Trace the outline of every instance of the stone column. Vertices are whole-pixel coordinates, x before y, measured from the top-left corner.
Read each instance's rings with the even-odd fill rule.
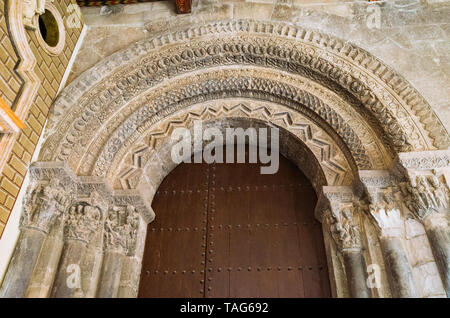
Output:
[[[142,260],[145,247],[147,228],[147,223],[139,216],[139,222],[136,235],[136,240],[133,248],[128,251],[128,255],[125,257],[117,296],[121,298],[134,298],[138,296],[138,292],[142,265]]]
[[[62,183],[53,176],[35,176],[40,174],[39,171],[29,171],[34,180],[28,189],[24,200],[23,215],[22,213],[20,234],[10,263],[0,291],[0,297],[24,297],[29,286],[32,275],[39,257],[42,252],[42,245],[55,222],[64,212],[69,200]]]
[[[450,210],[450,192],[449,188],[450,174],[450,150],[439,150],[433,151],[403,153],[399,153],[398,164],[399,175],[402,173],[408,177],[400,185],[405,201],[407,207],[424,225],[430,244],[447,296],[450,297],[450,269],[449,265],[450,255],[450,230],[449,226]]]
[[[64,222],[62,217],[53,228],[53,229],[45,239],[31,277],[30,282],[25,294],[25,297],[30,298],[44,298],[48,297],[50,292],[61,255],[64,240],[63,237],[63,232]]]
[[[380,241],[381,249],[387,273],[392,296],[396,298],[406,298],[417,297],[417,295],[412,273],[412,269],[402,243],[402,238],[404,235],[404,222],[399,209],[394,207],[389,207],[389,204],[385,205],[379,203],[370,206],[370,213],[375,220],[380,231]]]
[[[392,297],[401,298],[417,297],[416,289],[413,278],[411,265],[409,263],[406,252],[403,246],[402,241],[404,237],[404,223],[399,202],[403,198],[397,198],[399,191],[397,187],[393,186],[395,182],[389,171],[383,170],[368,170],[359,172],[360,179],[363,184],[370,203],[367,209],[374,221],[379,231],[379,235],[380,245],[386,269]]]
[[[450,243],[449,216],[449,212],[445,213],[433,212],[424,218],[423,222],[432,250],[439,271],[442,279],[447,296],[450,297]]]
[[[86,249],[95,232],[98,231],[102,222],[102,215],[101,208],[93,202],[94,200],[80,201],[71,206],[67,218],[66,224],[64,230],[64,234],[65,240],[61,258],[53,287],[51,296],[60,298],[79,297],[85,297],[87,288],[82,285],[82,275],[89,275],[92,273],[83,273],[83,266],[85,261],[84,257],[86,253]]]
[[[122,269],[126,256],[134,252],[136,243],[136,239],[139,223],[139,216],[135,207],[131,205],[125,206],[114,206],[108,211],[108,215],[105,222],[104,237],[104,241],[105,251],[103,259],[101,277],[97,297],[108,298],[113,298],[117,297],[122,273]]]
[[[360,233],[359,216],[358,199],[353,193],[351,187],[324,187],[323,191],[330,204],[330,208],[324,217],[328,224],[329,229],[338,249],[342,255],[346,274],[349,293],[351,297],[362,298],[371,298],[371,292],[367,285],[367,271],[362,249]]]

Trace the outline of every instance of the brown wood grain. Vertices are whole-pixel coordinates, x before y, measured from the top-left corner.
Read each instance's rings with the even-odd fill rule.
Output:
[[[149,225],[140,284],[139,297],[331,297],[330,286],[320,223],[315,220],[313,213],[317,198],[311,184],[298,168],[284,157],[280,157],[280,169],[275,175],[263,175],[259,173],[260,164],[182,164],[175,169],[163,181],[153,202],[156,220]]]

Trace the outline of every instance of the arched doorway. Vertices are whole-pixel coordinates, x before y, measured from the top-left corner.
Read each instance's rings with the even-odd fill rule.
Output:
[[[260,174],[260,164],[242,163],[223,163],[207,164],[183,163],[176,168],[163,180],[153,201],[153,208],[157,216],[148,226],[138,297],[327,297],[331,296],[321,225],[313,216],[317,197],[308,179],[293,163],[281,155],[278,173],[271,175]]]

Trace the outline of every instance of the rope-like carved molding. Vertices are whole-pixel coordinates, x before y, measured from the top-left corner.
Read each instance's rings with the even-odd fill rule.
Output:
[[[208,95],[201,92],[200,96],[185,96],[186,101],[178,100],[169,102],[178,105],[177,110],[183,105],[188,106],[195,102],[201,102],[208,98],[217,99],[227,94],[229,98],[235,95],[267,100],[275,100],[297,111],[301,111],[319,123],[332,135],[336,135],[336,143],[344,148],[348,147],[355,156],[358,166],[369,166],[378,169],[390,166],[390,154],[386,152],[382,143],[366,121],[338,96],[319,85],[302,77],[285,74],[270,70],[240,69],[222,69],[212,69],[207,72],[181,78],[177,77],[167,85],[160,86],[156,89],[131,101],[119,111],[110,108],[99,113],[96,121],[91,121],[85,125],[83,131],[83,135],[95,135],[90,144],[80,144],[74,145],[70,156],[66,159],[73,168],[82,174],[92,174],[91,168],[105,146],[100,140],[105,140],[105,136],[115,142],[107,142],[106,147],[118,148],[119,144],[116,139],[122,140],[134,130],[138,129],[147,120],[151,122],[153,116],[161,116],[157,109],[169,109],[170,104],[166,101],[160,102],[167,95],[173,95],[180,90],[192,92],[197,90],[190,87],[194,84],[204,83],[209,86],[220,78],[225,79],[236,79],[244,77],[257,82],[265,81],[270,87],[256,85],[257,89],[246,87],[228,87],[226,92],[220,94],[216,90]],[[264,92],[275,90],[272,86],[282,85],[295,86],[293,94],[288,97],[284,96],[275,96]],[[349,136],[356,136],[356,139],[360,138],[361,142],[354,143]],[[119,113],[113,117],[103,113],[105,111]],[[290,99],[292,96],[299,99],[293,103]],[[183,92],[176,95],[184,96]],[[349,131],[349,125],[354,132]],[[331,125],[335,130],[329,129]],[[100,123],[102,128],[98,129]],[[307,110],[303,105],[307,105]],[[344,140],[348,145],[340,140]]]
[[[358,117],[351,107],[334,94],[313,82],[303,78],[273,71],[230,69],[217,71],[213,69],[204,74],[199,74],[182,78],[175,78],[170,85],[159,86],[153,90],[131,101],[120,109],[114,105],[96,114],[95,119],[86,124],[95,113],[88,111],[76,121],[75,129],[68,136],[66,142],[61,145],[59,160],[66,161],[80,174],[91,174],[95,162],[100,155],[100,151],[109,152],[106,156],[110,158],[117,154],[117,150],[133,131],[141,131],[146,128],[139,128],[147,121],[151,123],[172,112],[204,100],[221,98],[225,95],[247,96],[251,98],[276,101],[304,114],[318,122],[322,121],[322,125],[331,135],[335,135],[338,145],[344,149],[348,146],[359,167],[372,167],[382,168],[387,164],[384,160],[387,155],[383,153],[382,144],[361,116]],[[75,143],[78,135],[89,136],[85,142]],[[291,83],[306,89],[312,93],[290,86]],[[169,96],[178,96],[181,100],[175,99]],[[361,143],[358,138],[359,134],[363,138]],[[258,78],[264,75],[270,79]],[[242,83],[253,83],[250,85],[242,85]],[[320,95],[320,99],[312,94]],[[114,118],[109,113],[115,113]],[[211,90],[208,94],[205,90]],[[356,133],[351,129],[357,129]],[[347,113],[346,117],[340,118]],[[325,99],[326,103],[321,100]]]
[[[359,168],[366,167],[373,167],[358,137],[347,123],[335,112],[317,98],[303,91],[284,85],[280,83],[258,78],[232,77],[227,78],[204,81],[187,86],[183,85],[178,89],[167,93],[153,99],[135,113],[127,118],[122,125],[109,136],[108,141],[102,148],[102,153],[96,158],[95,153],[89,150],[89,154],[93,154],[92,160],[96,160],[93,174],[104,176],[113,160],[121,156],[120,149],[127,149],[131,144],[135,140],[154,123],[171,114],[196,103],[200,103],[206,100],[220,99],[225,95],[229,97],[249,97],[254,99],[274,102],[289,106],[296,111],[302,113],[315,122],[320,123],[321,117],[326,119],[327,125],[320,125],[330,134],[338,134],[344,142],[339,145],[341,149],[345,149],[347,145],[350,150],[349,158],[353,158]],[[91,166],[91,162],[87,159],[82,161],[85,166]],[[67,157],[59,156],[58,160],[66,161]],[[302,105],[308,105],[306,110]],[[289,94],[287,97],[282,94]],[[329,125],[334,129],[329,129]],[[322,114],[320,116],[313,114]]]
[[[182,113],[176,113],[165,120],[154,124],[147,131],[142,131],[141,138],[120,149],[127,152],[127,154],[117,156],[118,160],[104,166],[110,167],[108,178],[118,177],[118,181],[112,184],[119,184],[124,188],[133,188],[137,186],[142,169],[147,163],[153,153],[163,147],[173,130],[178,127],[190,128],[194,120],[206,121],[227,118],[243,118],[257,120],[286,129],[308,148],[313,153],[321,167],[328,184],[339,185],[352,183],[351,167],[345,156],[330,136],[313,122],[300,114],[285,109],[285,107],[258,102],[241,102],[235,103],[231,101],[227,103],[221,102],[212,102],[192,106]],[[101,163],[99,161],[96,167],[100,167]],[[123,161],[127,157],[132,159]],[[120,170],[119,174],[113,173]]]
[[[142,41],[128,49],[115,54],[85,73],[68,87],[55,105],[55,114],[51,119],[51,127],[55,128],[55,123],[61,121],[58,130],[74,119],[61,120],[62,115],[68,107],[79,105],[82,109],[88,107],[93,112],[112,103],[120,103],[116,95],[123,95],[124,100],[129,100],[137,94],[177,74],[191,72],[201,68],[217,65],[261,65],[304,74],[337,89],[343,88],[359,99],[366,108],[381,124],[386,134],[391,137],[396,150],[422,150],[446,147],[449,143],[449,136],[437,119],[429,106],[411,85],[367,52],[350,44],[315,31],[307,30],[280,23],[271,23],[252,21],[230,21],[212,23]],[[81,115],[82,111],[75,109],[72,113]],[[140,88],[131,87],[139,82]],[[177,54],[170,53],[177,50],[182,51]],[[174,43],[182,44],[177,47]]]

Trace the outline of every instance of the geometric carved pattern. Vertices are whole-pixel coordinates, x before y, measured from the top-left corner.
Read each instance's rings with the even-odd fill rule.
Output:
[[[50,135],[43,148],[40,160],[64,160],[79,173],[104,176],[114,170],[110,166],[124,159],[117,154],[133,146],[136,139],[133,130],[145,131],[145,127],[153,125],[178,109],[176,104],[182,104],[186,107],[210,100],[232,97],[243,97],[261,99],[285,105],[303,114],[328,132],[342,151],[351,154],[359,169],[373,169],[373,160],[368,158],[366,147],[372,147],[370,155],[380,153],[379,147],[360,139],[364,126],[357,135],[346,127],[348,120],[343,120],[335,106],[314,103],[321,100],[321,90],[310,97],[291,86],[281,83],[275,79],[261,86],[255,79],[260,71],[274,69],[283,77],[298,76],[323,87],[323,92],[330,91],[342,98],[355,115],[352,122],[363,122],[371,127],[368,132],[393,152],[445,148],[449,143],[449,137],[423,98],[403,79],[368,53],[348,43],[318,32],[280,23],[239,20],[222,22],[208,23],[140,42],[121,52],[116,53],[69,85],[55,104],[54,112],[49,121]],[[210,77],[210,86],[205,85],[184,89],[180,83],[178,88],[163,92],[159,88],[171,80],[182,83],[197,74],[218,67],[216,82]],[[244,66],[255,73],[248,78],[220,78],[221,69],[229,68],[235,65]],[[151,102],[154,108],[144,107]],[[164,103],[156,104],[158,97]]]
[[[223,103],[210,103],[207,105],[190,109],[185,113],[174,118],[170,118],[156,128],[150,130],[148,134],[143,134],[143,139],[146,142],[139,142],[137,148],[130,151],[131,161],[120,168],[119,181],[123,188],[133,188],[137,186],[131,180],[139,181],[139,175],[154,151],[161,147],[170,136],[173,130],[178,127],[191,127],[193,120],[200,120],[207,121],[212,119],[216,120],[226,118],[245,118],[262,120],[270,125],[274,125],[287,130],[293,134],[312,150],[323,170],[329,184],[340,185],[347,181],[348,177],[349,165],[344,158],[344,156],[336,146],[331,138],[312,122],[297,115],[301,119],[295,122],[293,113],[288,111],[278,112],[273,110],[265,104],[251,103],[246,103],[230,104],[231,106],[224,105]],[[112,171],[118,171],[119,168],[112,164]]]

